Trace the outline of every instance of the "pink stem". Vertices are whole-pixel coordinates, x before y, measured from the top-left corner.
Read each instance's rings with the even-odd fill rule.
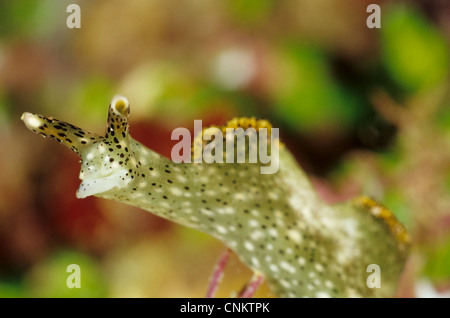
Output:
[[[255,293],[258,288],[261,284],[264,278],[262,274],[258,272],[254,272],[254,273],[250,281],[240,293],[238,297],[241,298],[251,298]]]
[[[230,249],[227,248],[221,255],[218,261],[215,266],[211,277],[206,295],[206,298],[213,298],[218,288],[218,286],[223,276],[226,265],[230,255]]]

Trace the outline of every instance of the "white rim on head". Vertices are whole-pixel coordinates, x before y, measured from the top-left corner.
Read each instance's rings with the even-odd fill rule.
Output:
[[[114,111],[116,114],[124,116],[124,114],[117,110],[117,109],[116,105],[122,103],[125,105],[124,110],[128,109],[129,105],[129,103],[128,99],[124,96],[120,95],[115,95],[117,96],[114,96],[111,102],[111,106],[112,106]]]

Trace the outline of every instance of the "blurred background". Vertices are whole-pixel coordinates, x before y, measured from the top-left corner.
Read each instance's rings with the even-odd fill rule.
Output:
[[[170,139],[171,131],[177,127],[193,128],[193,119],[203,119],[203,124],[220,124],[234,116],[255,116],[269,119],[312,180],[319,194],[328,202],[338,202],[363,193],[373,196],[389,207],[411,232],[413,248],[396,296],[429,297],[448,296],[450,288],[450,107],[449,76],[450,2],[443,0],[403,1],[323,0],[193,0],[69,1],[39,0],[0,1],[0,297],[204,297],[211,271],[224,246],[220,242],[199,232],[173,224],[144,211],[118,203],[90,197],[82,200],[74,198],[78,185],[79,159],[67,149],[33,134],[20,121],[21,112],[27,111],[56,117],[97,133],[104,133],[108,104],[115,93],[127,96],[131,103],[131,132],[133,137],[167,157],[174,143]],[[217,296],[227,297],[240,290],[252,274],[233,256],[228,266]],[[366,8],[371,2],[381,5],[381,29],[368,29]],[[81,29],[68,29],[66,7],[73,2],[81,6]],[[81,268],[81,289],[67,289],[68,264],[78,264]],[[256,293],[261,297],[272,296],[266,285]]]

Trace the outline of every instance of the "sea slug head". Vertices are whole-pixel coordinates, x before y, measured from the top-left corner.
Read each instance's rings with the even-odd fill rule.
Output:
[[[82,182],[76,194],[77,198],[84,198],[88,196],[101,194],[115,188],[123,188],[133,179],[129,172],[130,166],[136,163],[130,147],[129,124],[128,122],[130,110],[130,106],[127,98],[118,95],[113,98],[109,107],[107,126],[105,136],[100,136],[86,131],[71,124],[49,117],[28,113],[24,113],[21,118],[24,122],[28,129],[44,137],[48,137],[66,146],[78,154],[81,158],[82,167],[79,176]]]

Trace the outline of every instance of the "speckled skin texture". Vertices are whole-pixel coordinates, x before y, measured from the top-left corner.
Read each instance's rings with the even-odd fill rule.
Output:
[[[130,108],[127,99],[118,95],[112,101],[109,109],[108,124],[105,136],[100,136],[86,132],[74,126],[52,118],[26,113],[21,117],[30,130],[59,141],[73,150],[82,158],[80,177],[82,182],[76,196],[82,198],[90,195],[134,205],[164,218],[209,234],[220,240],[238,255],[242,261],[254,271],[262,274],[269,283],[275,294],[281,297],[388,297],[393,296],[407,256],[408,244],[407,232],[390,211],[368,198],[363,197],[347,202],[331,206],[321,201],[293,157],[284,146],[279,145],[279,170],[273,174],[260,174],[261,163],[175,163],[145,147],[130,137],[128,126]],[[381,270],[381,288],[368,288],[366,282],[369,275],[366,268],[370,264],[378,264]],[[228,126],[238,126],[267,127],[267,122],[250,119],[232,120]]]

